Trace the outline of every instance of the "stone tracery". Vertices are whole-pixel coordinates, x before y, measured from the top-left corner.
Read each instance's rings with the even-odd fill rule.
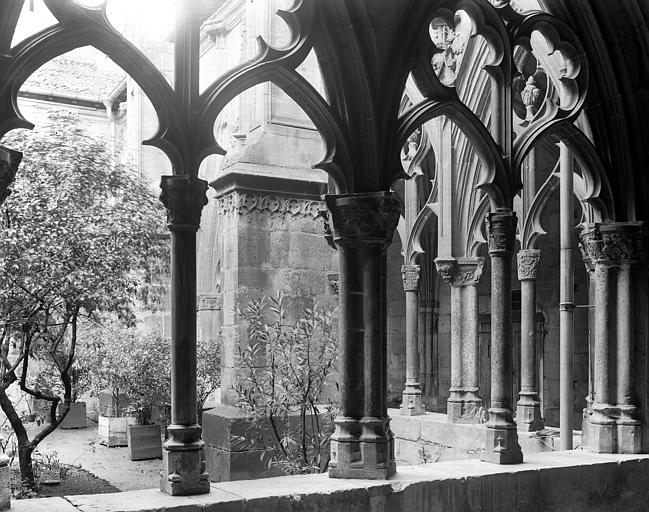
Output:
[[[518,171],[544,137],[552,135],[589,155],[588,143],[569,127],[579,114],[588,86],[586,66],[578,40],[567,26],[548,15],[522,16],[501,1],[493,8],[469,6],[466,2],[440,2],[432,8],[412,6],[410,16],[430,20],[438,8],[464,7],[491,50],[488,71],[493,82],[489,128],[459,100],[458,92],[449,89],[456,81],[460,65],[457,55],[468,50],[468,42],[445,38],[442,54],[431,48],[423,31],[404,42],[405,52],[418,48],[418,62],[396,55],[402,79],[411,70],[423,100],[395,116],[399,82],[382,99],[391,107],[383,111],[368,103],[369,91],[377,92],[380,68],[367,70],[359,81],[344,77],[359,59],[359,48],[342,50],[334,42],[347,26],[321,27],[322,19],[346,16],[338,1],[316,11],[311,0],[301,0],[281,15],[290,20],[294,38],[286,49],[275,49],[264,43],[258,59],[225,75],[203,94],[196,95],[195,40],[197,22],[190,7],[185,30],[177,40],[176,51],[182,63],[176,71],[177,89],[172,91],[138,52],[111,32],[100,12],[89,12],[71,2],[48,2],[61,25],[18,47],[8,58],[0,89],[0,131],[27,125],[14,108],[15,86],[40,64],[72,45],[92,44],[107,52],[143,85],[160,114],[161,129],[150,143],[160,146],[173,162],[176,175],[163,181],[163,201],[169,209],[171,230],[198,228],[202,200],[186,203],[189,193],[172,194],[173,183],[195,184],[201,159],[211,152],[222,152],[212,135],[215,118],[232,97],[260,81],[270,80],[281,86],[302,106],[325,138],[328,151],[320,167],[329,172],[339,195],[326,197],[341,265],[339,285],[345,365],[344,407],[337,424],[332,451],[331,476],[385,478],[394,472],[393,446],[383,397],[385,375],[383,346],[385,285],[379,279],[385,272],[385,249],[396,226],[401,206],[387,192],[396,177],[405,177],[401,167],[393,165],[407,147],[405,160],[414,162],[425,147],[422,125],[443,115],[456,121],[480,163],[474,179],[465,189],[477,187],[491,204],[486,242],[491,256],[491,348],[494,352],[486,460],[509,463],[521,461],[513,418],[513,401],[504,376],[510,373],[511,319],[511,259],[515,251],[516,229],[515,196],[524,184]],[[609,229],[605,224],[582,237],[585,253],[594,266],[599,319],[595,327],[596,372],[589,442],[599,450],[613,451],[617,440],[623,451],[638,451],[640,442],[636,410],[625,392],[614,398],[605,390],[611,370],[606,361],[611,344],[603,321],[610,317],[608,280],[613,266],[620,284],[619,296],[631,286],[626,266],[647,262],[644,235]],[[462,300],[459,288],[477,288],[484,264],[474,248],[460,247],[451,239],[436,260],[439,275],[454,288],[456,313],[468,307],[472,334],[456,342],[453,400],[458,404],[479,403],[475,368],[462,368],[460,354],[466,349],[476,361],[477,292]],[[542,91],[531,74],[520,93],[528,124],[512,140],[512,44],[519,42],[533,53],[529,40],[534,29],[542,31],[550,48],[559,50],[568,66],[558,79],[564,88],[562,97],[538,116]],[[267,195],[234,193],[218,198],[219,215],[258,213],[316,218],[322,203]],[[522,250],[519,254],[519,279],[524,282],[536,279],[540,258],[533,245],[542,231],[537,221],[544,204],[538,209],[527,208],[521,216]],[[294,71],[314,45],[321,44],[323,74],[332,91],[345,90],[326,101]],[[419,292],[420,278],[416,257],[425,253],[413,242],[408,245],[403,280],[405,294]],[[612,211],[603,174],[592,171],[583,202],[600,202]],[[204,492],[204,473],[201,460],[181,463],[198,475],[200,488],[174,480],[183,493]],[[180,445],[198,445],[198,432],[190,418],[184,418],[177,440]],[[427,222],[441,201],[433,197],[416,213],[423,222],[411,221],[409,233]],[[531,400],[532,409],[537,408],[533,375],[520,391]],[[406,386],[412,385],[417,396],[418,363],[411,361]],[[186,208],[195,207],[188,219],[176,220],[175,199]],[[96,30],[94,36],[66,21],[87,19]],[[551,193],[557,178],[550,175],[537,194]],[[350,392],[364,391],[362,410],[351,402]],[[370,332],[362,341],[352,336],[350,326]],[[351,362],[365,358],[362,375],[355,375]],[[626,389],[632,379],[620,369],[617,381]],[[191,301],[191,284],[183,283],[183,300]],[[629,307],[620,301],[617,318],[626,318]],[[626,334],[619,349],[629,358],[629,340]],[[481,194],[468,217],[482,211]],[[626,423],[613,421],[614,412],[624,412]],[[190,324],[196,307],[191,314],[174,313]],[[312,39],[316,28],[325,33],[320,42]],[[418,330],[413,320],[408,328],[412,338]],[[535,316],[535,299],[525,300]],[[416,297],[409,310],[417,315]],[[405,408],[417,409],[414,399]],[[463,55],[465,66],[472,55]],[[169,473],[182,475],[184,468]]]

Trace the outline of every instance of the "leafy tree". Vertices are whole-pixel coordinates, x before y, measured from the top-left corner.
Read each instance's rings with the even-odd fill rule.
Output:
[[[301,319],[290,325],[286,319],[285,297],[281,295],[277,298],[267,297],[249,302],[244,310],[238,312],[248,323],[249,345],[239,349],[239,359],[242,375],[234,387],[239,397],[239,406],[250,415],[252,429],[235,440],[244,445],[264,448],[272,463],[288,474],[324,472],[328,466],[330,438],[338,405],[331,400],[324,404],[328,383],[335,372],[338,349],[338,343],[332,328],[332,312],[319,307],[305,308]]]
[[[163,275],[168,255],[168,245],[163,209],[153,194],[132,169],[114,161],[105,142],[84,135],[72,113],[57,112],[36,132],[19,131],[3,142],[24,151],[24,158],[10,195],[0,210],[0,406],[8,418],[17,437],[22,484],[26,490],[34,487],[34,477],[31,456],[38,444],[55,429],[68,412],[73,395],[74,365],[81,319],[99,320],[103,314],[112,314],[128,325],[135,324],[135,306],[155,307],[163,291],[159,278]],[[15,382],[24,393],[49,403],[49,420],[31,438],[7,392]],[[38,377],[42,371],[56,377],[56,382]]]

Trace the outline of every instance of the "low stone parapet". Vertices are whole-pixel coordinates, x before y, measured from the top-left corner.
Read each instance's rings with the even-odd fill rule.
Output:
[[[155,490],[18,501],[12,502],[12,511],[19,512],[45,510],[92,512],[298,512],[416,512],[515,511],[528,512],[646,512],[649,501],[649,455],[594,454],[580,451],[542,453],[527,455],[525,463],[508,466],[472,460],[454,461],[415,466],[400,466],[396,475],[387,481],[331,479],[324,475],[294,476],[212,484],[210,494],[191,497],[172,497]]]

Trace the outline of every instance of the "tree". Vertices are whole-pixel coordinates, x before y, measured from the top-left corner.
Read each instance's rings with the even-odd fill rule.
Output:
[[[56,428],[69,409],[74,390],[72,380],[81,319],[101,320],[102,315],[112,314],[128,325],[135,324],[135,307],[138,302],[146,307],[155,307],[163,292],[161,282],[168,256],[168,242],[163,209],[153,194],[132,169],[113,160],[105,142],[84,135],[72,113],[56,112],[39,131],[17,133],[5,142],[24,151],[24,158],[10,195],[1,209],[0,248],[0,406],[8,418],[17,437],[22,484],[25,490],[35,487],[31,455],[39,443]],[[30,438],[7,392],[15,382],[24,393],[49,403],[49,421]],[[39,377],[39,372],[48,368],[58,382],[52,383]],[[56,410],[62,404],[59,418]]]

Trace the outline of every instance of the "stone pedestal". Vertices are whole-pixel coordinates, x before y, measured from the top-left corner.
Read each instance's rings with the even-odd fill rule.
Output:
[[[387,478],[395,473],[394,444],[386,408],[387,349],[386,320],[386,247],[390,243],[399,218],[400,206],[391,192],[369,193],[325,196],[333,227],[333,239],[339,253],[339,320],[341,357],[340,370],[341,398],[339,415],[335,421],[335,429],[331,439],[331,456],[329,471],[330,477],[377,479]]]
[[[402,397],[401,414],[410,416],[424,414],[425,410],[422,400],[422,392],[419,377],[419,363],[420,357],[418,344],[419,328],[419,306],[418,302],[419,288],[420,266],[412,264],[410,265],[403,265],[401,270],[404,289],[406,297],[406,380],[405,387]]]
[[[161,491],[173,495],[189,495],[209,493],[209,482],[205,467],[201,429],[197,422],[196,371],[196,232],[200,223],[201,210],[207,202],[205,181],[185,176],[163,176],[161,184],[162,192],[160,199],[168,211],[168,226],[171,233],[171,383],[171,424],[168,428],[169,439],[164,443],[163,458],[163,469],[161,475]]]
[[[457,422],[465,418],[473,418],[483,403],[479,393],[479,345],[478,300],[477,286],[481,277],[484,264],[484,258],[475,257],[447,258],[440,257],[435,260],[438,272],[444,281],[451,284],[451,385],[449,389],[450,395],[447,401],[447,415],[449,422]]]
[[[536,281],[538,274],[538,268],[540,260],[540,250],[532,249],[518,251],[517,260],[518,277],[521,283],[521,388],[517,404],[516,417],[518,431],[529,432],[541,430],[544,426],[541,416],[536,365]]]
[[[500,209],[488,215],[489,253],[491,261],[491,403],[488,422],[486,424],[486,438],[485,447],[481,459],[485,461],[503,464],[521,463],[523,459],[522,452],[518,443],[517,427],[513,420],[512,401],[512,363],[511,359],[512,327],[511,317],[512,265],[517,218],[513,211],[506,209]]]

